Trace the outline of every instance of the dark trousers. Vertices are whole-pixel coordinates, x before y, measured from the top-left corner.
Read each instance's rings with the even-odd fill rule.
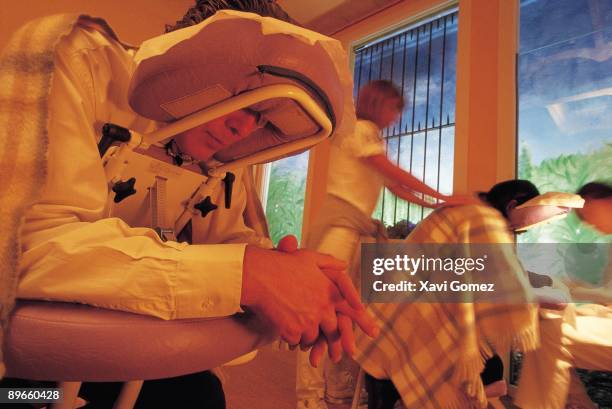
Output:
[[[134,409],[226,409],[225,397],[220,380],[210,371],[198,373],[171,378],[157,380],[145,381]],[[88,383],[82,385],[79,396],[88,401],[87,409],[111,409],[120,391],[122,383]],[[53,387],[54,383],[40,382],[34,382],[8,378],[0,382],[0,387]],[[21,405],[5,406],[0,404],[0,408],[35,408],[39,406],[25,404]]]
[[[380,380],[366,374],[365,379],[366,390],[368,394],[368,409],[393,409],[394,405],[401,398],[392,381],[384,379]],[[485,386],[497,381],[503,379],[503,363],[498,355],[494,355],[493,357],[486,361],[484,369],[480,376]]]

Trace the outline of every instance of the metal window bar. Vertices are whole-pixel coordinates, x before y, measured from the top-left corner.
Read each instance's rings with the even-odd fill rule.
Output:
[[[446,194],[452,185],[452,163],[443,163],[443,150],[454,143],[456,41],[458,25],[456,8],[400,30],[380,40],[355,49],[355,85],[354,96],[358,101],[360,88],[373,79],[392,80],[401,90],[402,95],[408,102],[397,123],[382,131],[388,154],[392,154],[389,143],[396,139],[393,146],[398,148],[391,159],[437,190],[446,185]],[[414,223],[423,219],[427,214],[424,208],[400,201],[395,196],[390,203],[390,192],[385,189],[374,216],[381,219],[386,225],[392,225],[405,218]],[[428,158],[428,150],[433,152]]]

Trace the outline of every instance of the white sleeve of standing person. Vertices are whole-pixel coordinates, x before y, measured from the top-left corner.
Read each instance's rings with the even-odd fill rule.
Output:
[[[363,158],[381,154],[385,155],[386,150],[384,141],[381,136],[380,130],[376,124],[370,121],[358,119],[355,124],[354,130],[353,132],[342,135],[342,139],[340,142],[340,147],[344,152],[348,153],[357,158]]]

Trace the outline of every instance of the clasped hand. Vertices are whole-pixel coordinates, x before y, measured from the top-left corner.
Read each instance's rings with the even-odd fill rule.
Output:
[[[280,251],[269,250],[248,246],[245,254],[243,288],[241,303],[262,317],[278,330],[282,339],[290,345],[299,345],[303,350],[312,347],[309,360],[313,366],[317,366],[327,346],[331,360],[335,362],[341,358],[343,351],[352,356],[355,350],[355,340],[353,330],[353,323],[357,324],[366,334],[375,337],[378,333],[378,328],[373,320],[367,313],[356,290],[346,272],[346,263],[327,255],[304,249],[297,250],[297,242],[292,246],[279,245]]]

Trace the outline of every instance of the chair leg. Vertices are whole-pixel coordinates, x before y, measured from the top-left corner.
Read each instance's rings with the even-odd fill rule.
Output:
[[[361,397],[361,391],[362,391],[365,374],[364,369],[360,368],[357,379],[356,386],[355,390],[351,407],[351,409],[356,409],[358,408]]]
[[[132,409],[135,404],[143,384],[143,380],[137,380],[135,381],[129,381],[124,383],[122,387],[121,391],[112,409]]]
[[[57,385],[62,391],[63,396],[61,401],[50,405],[50,409],[73,409],[75,405],[81,385],[81,382],[61,382]]]

